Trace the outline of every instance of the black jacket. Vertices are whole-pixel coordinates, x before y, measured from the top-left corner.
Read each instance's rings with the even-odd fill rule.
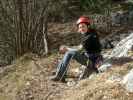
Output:
[[[101,45],[99,39],[99,37],[96,31],[94,30],[90,30],[90,31],[84,34],[82,38],[82,44],[84,49],[89,53],[100,53],[101,51]]]

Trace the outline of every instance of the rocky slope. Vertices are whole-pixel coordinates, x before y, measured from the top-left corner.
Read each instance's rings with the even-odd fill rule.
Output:
[[[69,76],[67,79],[69,83],[54,82],[50,80],[49,79],[49,75],[50,77],[52,72],[55,68],[55,63],[54,65],[55,59],[62,57],[60,56],[62,55],[54,54],[53,54],[47,58],[39,58],[34,55],[30,54],[31,55],[27,54],[12,65],[7,67],[7,69],[3,69],[4,71],[0,73],[0,100],[100,100],[98,99],[107,100],[132,100],[133,94],[127,91],[121,83],[121,81],[123,77],[129,70],[133,68],[133,60],[130,60],[126,58],[124,59],[115,60],[112,67],[110,69],[103,73],[97,74],[93,74],[88,78],[84,80],[79,81],[74,85],[72,81],[76,79],[76,72],[74,72],[80,65],[78,64],[74,61],[72,61],[70,65]]]

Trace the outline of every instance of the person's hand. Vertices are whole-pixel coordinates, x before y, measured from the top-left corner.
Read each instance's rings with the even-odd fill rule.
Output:
[[[67,50],[68,52],[67,46],[62,46],[59,48],[59,52],[62,54],[64,54]]]

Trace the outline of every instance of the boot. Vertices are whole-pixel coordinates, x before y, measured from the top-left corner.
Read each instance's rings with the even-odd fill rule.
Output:
[[[82,66],[82,70],[79,76],[79,79],[78,80],[86,79],[87,78],[92,74],[94,70],[91,70],[93,69],[86,67],[88,66]]]

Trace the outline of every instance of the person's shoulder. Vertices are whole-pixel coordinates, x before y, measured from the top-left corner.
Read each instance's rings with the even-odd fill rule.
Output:
[[[90,27],[89,32],[97,33],[97,30],[93,28],[91,28]]]
[[[96,29],[94,29],[90,28],[89,31],[92,32],[96,32]]]
[[[97,30],[95,29],[91,29],[88,31],[94,35],[98,35]]]

